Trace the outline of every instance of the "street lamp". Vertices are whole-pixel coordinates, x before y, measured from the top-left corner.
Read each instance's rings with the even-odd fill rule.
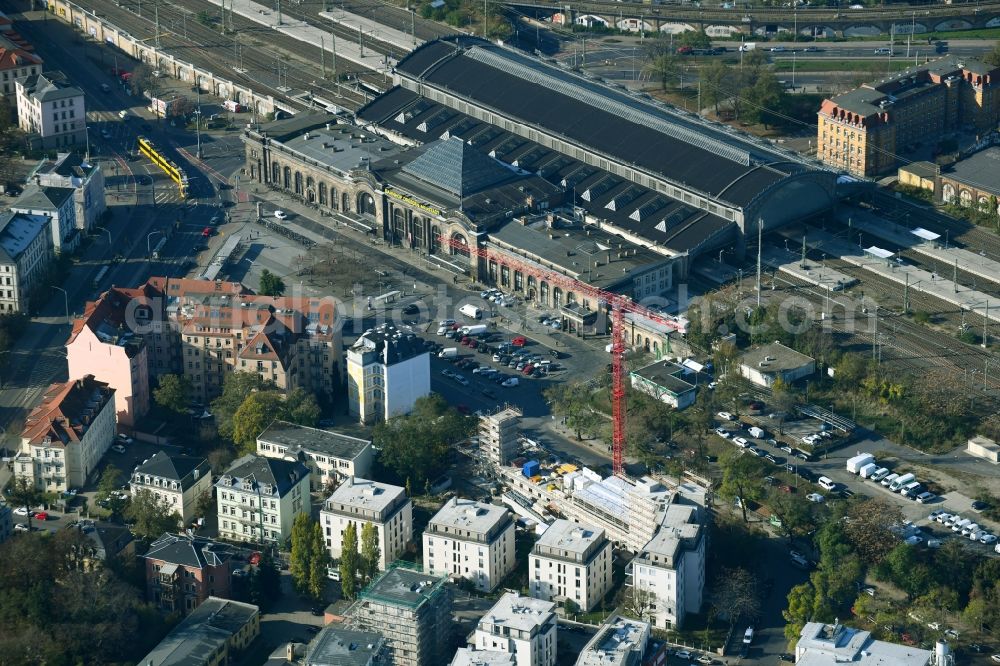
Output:
[[[60,287],[55,285],[51,285],[52,288],[60,291],[63,293],[64,299],[65,315],[68,324],[70,322],[70,318],[68,304],[68,292],[64,289]]]
[[[147,257],[148,259],[151,255],[150,240],[153,235],[159,234],[164,235],[164,231],[156,230],[151,232],[147,236]]]
[[[107,234],[109,242],[109,246],[113,245],[112,236],[111,238],[111,233],[107,228],[103,227],[95,227],[95,229],[99,230]]]

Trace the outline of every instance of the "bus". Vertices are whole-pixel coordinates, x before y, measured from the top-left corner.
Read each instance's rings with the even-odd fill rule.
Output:
[[[109,270],[109,266],[103,266],[98,272],[95,276],[92,284],[94,289],[99,289],[101,281],[105,278]]]
[[[184,171],[178,167],[175,163],[168,159],[155,145],[152,141],[141,136],[137,138],[138,151],[149,159],[164,172],[177,184],[181,198],[186,198],[188,191],[188,178]]]

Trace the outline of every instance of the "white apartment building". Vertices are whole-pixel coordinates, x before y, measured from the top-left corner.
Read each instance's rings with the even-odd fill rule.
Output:
[[[181,526],[187,526],[196,516],[196,505],[201,496],[211,493],[212,485],[211,467],[205,458],[189,456],[170,456],[161,450],[137,466],[132,475],[130,486],[133,497],[141,490],[147,490],[181,516]]]
[[[44,159],[30,176],[39,186],[46,187],[72,188],[74,192],[75,220],[76,227],[84,234],[90,233],[106,210],[105,187],[105,180],[100,164],[88,162],[81,154],[71,152],[58,153],[54,160]]]
[[[15,82],[24,81],[34,75],[41,73],[43,68],[43,60],[28,49],[33,48],[22,40],[16,41],[7,35],[0,35],[0,81],[2,85],[3,96],[15,95]]]
[[[430,394],[430,367],[429,354],[421,339],[413,334],[399,331],[393,326],[384,324],[363,334],[347,352],[348,402],[350,414],[366,425],[409,413],[417,399]]]
[[[423,552],[424,572],[435,575],[446,574],[455,579],[463,578],[472,581],[480,591],[492,591],[515,568],[515,523],[506,507],[460,498],[451,498],[431,519],[423,534]]]
[[[833,666],[837,664],[849,663],[861,666],[879,666],[887,664],[894,666],[954,666],[955,658],[947,642],[938,641],[933,651],[910,646],[872,639],[871,632],[845,626],[838,623],[828,624],[817,622],[809,622],[804,625],[795,648],[795,663],[804,666]]]
[[[627,584],[645,593],[643,598],[644,618],[659,629],[681,628],[687,613],[699,613],[702,604],[705,578],[705,538],[700,519],[700,506],[672,503],[668,508],[661,529],[632,560],[627,571]]]
[[[459,648],[456,652],[449,666],[515,666],[516,662],[515,655],[502,652],[483,650],[476,650],[468,648]]]
[[[582,650],[574,666],[638,666],[646,655],[646,649],[650,636],[650,627],[648,623],[627,618],[620,615],[614,615],[606,620],[598,629],[592,638]],[[665,661],[652,661],[649,663],[665,663]]]
[[[282,543],[290,537],[295,516],[300,513],[310,513],[311,509],[308,468],[300,462],[246,455],[234,461],[226,472],[216,481],[219,531],[220,538],[242,541]]]
[[[48,217],[9,212],[1,212],[0,217],[0,314],[19,312],[30,312],[30,298],[33,290],[37,288],[51,266],[53,257],[50,227],[52,222]]]
[[[322,489],[328,482],[338,482],[348,477],[369,477],[373,455],[371,440],[362,439],[326,430],[299,425],[284,421],[275,420],[257,438],[257,453],[262,456],[303,461],[309,468],[313,490]]]
[[[553,522],[545,531],[533,547],[529,557],[529,590],[532,597],[555,602],[562,606],[568,601],[575,603],[582,612],[587,612],[601,600],[610,588],[612,576],[612,544],[606,537],[603,529],[585,524],[560,519]]]
[[[515,593],[505,593],[491,609],[480,619],[474,634],[474,646],[476,650],[502,652],[515,655],[516,666],[554,666],[556,662],[557,644],[557,619],[554,611],[555,603],[527,597],[522,597]]]
[[[76,225],[76,209],[74,200],[75,190],[71,188],[41,186],[31,182],[23,192],[9,207],[11,211],[28,214],[49,217],[51,221],[52,244],[56,253],[73,252],[83,238]]]
[[[358,535],[359,546],[363,526],[368,523],[374,525],[378,536],[380,555],[379,568],[384,570],[403,552],[412,539],[413,522],[412,515],[412,502],[406,495],[404,488],[365,479],[348,477],[325,502],[320,512],[320,520],[331,559],[339,560],[342,551],[343,533],[348,524],[354,524]]]
[[[67,82],[62,74],[55,72],[37,74],[15,83],[19,128],[31,135],[34,147],[45,150],[86,144],[86,111],[83,91]]]
[[[62,493],[69,489],[82,487],[97,470],[100,461],[115,438],[116,425],[113,388],[89,375],[74,381],[52,384],[45,394],[42,401],[29,415],[22,432],[20,449],[13,462],[15,476],[29,479],[37,489],[47,492]]]

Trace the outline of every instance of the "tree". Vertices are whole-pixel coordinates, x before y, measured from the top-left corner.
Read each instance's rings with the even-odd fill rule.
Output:
[[[763,466],[759,459],[754,456],[747,455],[740,449],[726,449],[720,459],[719,463],[723,472],[723,479],[719,489],[719,495],[730,501],[741,498],[740,505],[744,522],[749,523],[746,506],[749,500],[757,500],[763,495],[759,479],[763,476]]]
[[[776,113],[780,110],[786,92],[771,71],[760,71],[752,86],[746,88],[744,93],[748,103],[746,119],[752,122],[762,123],[765,127],[777,117]]]
[[[646,622],[650,621],[652,608],[653,609],[657,601],[656,596],[651,590],[637,587],[633,585],[627,588],[623,601],[623,610],[625,615]]]
[[[785,492],[772,492],[768,499],[768,505],[773,514],[781,520],[781,532],[790,539],[796,536],[804,535],[817,527],[813,512],[814,503],[802,501]]]
[[[222,394],[211,404],[220,436],[229,440],[233,440],[233,418],[236,412],[251,393],[269,388],[274,386],[265,382],[255,373],[238,371],[225,376]]]
[[[725,614],[728,618],[732,627],[742,620],[753,622],[760,616],[761,609],[759,589],[756,576],[746,569],[742,568],[724,569],[718,580],[714,604],[717,614]]]
[[[321,414],[321,410],[316,400],[315,395],[300,388],[295,388],[285,396],[282,419],[304,426],[315,427]]]
[[[436,393],[417,399],[410,415],[394,417],[376,425],[373,434],[373,444],[381,450],[380,459],[383,464],[403,478],[411,479],[414,486],[421,487],[426,482],[438,476],[453,443],[469,436],[475,429],[477,420],[462,415]]]
[[[261,295],[268,296],[280,296],[284,294],[285,290],[285,284],[281,277],[273,273],[266,269],[264,269],[261,274],[259,282],[259,287],[258,291]]]
[[[211,450],[208,455],[207,459],[211,467],[213,474],[222,474],[229,466],[235,457],[234,451],[230,448],[224,446]]]
[[[730,98],[732,94],[732,85],[733,79],[731,67],[720,59],[713,59],[708,65],[702,68],[700,73],[702,84],[702,97],[705,104],[713,105],[717,116],[719,112],[719,104]],[[722,368],[716,363],[717,371],[721,372]]]
[[[592,433],[602,422],[602,417],[594,411],[591,401],[592,394],[589,388],[581,383],[556,385],[544,391],[544,396],[551,404],[554,412],[564,417],[566,425],[574,431],[577,439],[582,440],[585,433]]]
[[[703,28],[698,30],[687,30],[677,35],[676,39],[678,46],[689,46],[696,49],[706,49],[711,47],[711,40]]]
[[[30,531],[32,517],[31,510],[46,500],[46,493],[38,488],[26,477],[15,477],[8,486],[5,493],[8,502],[16,507],[23,507],[28,511],[27,522]]]
[[[304,593],[308,590],[311,572],[312,548],[312,520],[308,513],[300,513],[295,516],[291,532],[291,547],[289,569],[295,590],[300,593]]]
[[[185,376],[176,374],[167,374],[160,377],[159,385],[153,392],[154,399],[159,406],[176,413],[185,413],[190,402],[191,388],[191,383]]]
[[[963,622],[975,628],[981,633],[984,631],[984,627],[986,620],[990,613],[990,610],[986,600],[981,597],[970,599],[962,613]]]
[[[351,522],[346,527],[343,534],[340,570],[342,592],[344,599],[353,600],[357,592],[357,584],[356,577],[359,566],[359,559],[357,535],[355,524]]]
[[[988,64],[995,67],[1000,66],[1000,42],[999,40],[992,50],[983,57],[983,61]]]
[[[870,499],[854,505],[849,512],[844,530],[846,535],[851,543],[864,560],[870,564],[877,564],[891,552],[899,542],[898,537],[890,528],[902,524],[904,520],[903,514],[898,507],[877,499]]]
[[[309,575],[308,590],[311,597],[316,601],[322,600],[328,580],[327,568],[330,562],[330,558],[325,543],[322,527],[319,522],[312,522],[311,531],[311,559],[309,567]]]
[[[189,98],[181,96],[175,99],[173,103],[170,105],[169,114],[172,117],[179,118],[185,118],[196,111],[195,105]]]
[[[676,55],[664,54],[656,57],[646,64],[645,69],[651,78],[658,80],[661,86],[661,90],[666,91],[670,83],[677,79],[680,71],[680,65]]]
[[[239,455],[256,452],[256,438],[274,420],[283,416],[283,398],[279,393],[271,391],[260,391],[249,395],[235,412],[233,419],[233,433],[232,438]]]
[[[365,523],[362,529],[361,536],[361,548],[360,559],[362,572],[362,576],[365,581],[371,580],[377,573],[379,569],[380,555],[380,551],[377,531],[372,523]]]
[[[153,68],[149,65],[144,63],[140,63],[132,70],[128,83],[134,95],[141,96],[145,94],[150,98],[155,97],[158,87],[158,79],[153,74]]]
[[[793,642],[798,640],[802,629],[807,622],[812,621],[813,615],[813,608],[816,594],[812,584],[807,582],[793,587],[788,594],[786,609],[781,612],[786,622],[784,633],[786,639]]]
[[[165,500],[156,497],[154,493],[147,489],[143,489],[134,494],[131,501],[124,511],[124,516],[131,525],[131,530],[136,537],[147,543],[151,542],[165,533],[175,531],[181,522],[181,517],[179,513],[171,508]]]
[[[281,594],[280,574],[270,554],[264,554],[261,560],[251,573],[249,594],[251,603],[263,608],[268,608]]]
[[[130,500],[122,495],[122,472],[112,464],[107,464],[102,472],[95,497],[97,504],[108,509],[113,517],[122,515]]]

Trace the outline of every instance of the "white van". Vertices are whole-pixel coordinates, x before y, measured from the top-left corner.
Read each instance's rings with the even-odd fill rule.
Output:
[[[884,467],[878,469],[872,474],[868,477],[871,481],[878,482],[885,478],[889,473],[889,469]]]
[[[951,530],[954,532],[959,532],[967,526],[973,523],[969,518],[965,518],[955,522],[951,526]]]
[[[836,488],[836,483],[831,479],[822,475],[817,481],[818,485],[827,490],[832,490]]]
[[[474,305],[469,304],[465,304],[459,308],[459,312],[463,315],[470,318],[477,319],[482,319],[482,310]]]
[[[903,495],[907,495],[919,487],[921,487],[921,483],[918,481],[913,481],[901,487],[898,492]]]
[[[885,477],[880,481],[881,485],[885,487],[889,487],[899,476],[899,474],[893,473]]]
[[[748,427],[748,431],[751,436],[755,438],[760,439],[764,438],[767,433],[761,428],[754,426],[749,428]]]
[[[915,475],[911,473],[906,473],[896,479],[890,484],[889,489],[893,492],[897,492],[906,485],[916,480]]]

